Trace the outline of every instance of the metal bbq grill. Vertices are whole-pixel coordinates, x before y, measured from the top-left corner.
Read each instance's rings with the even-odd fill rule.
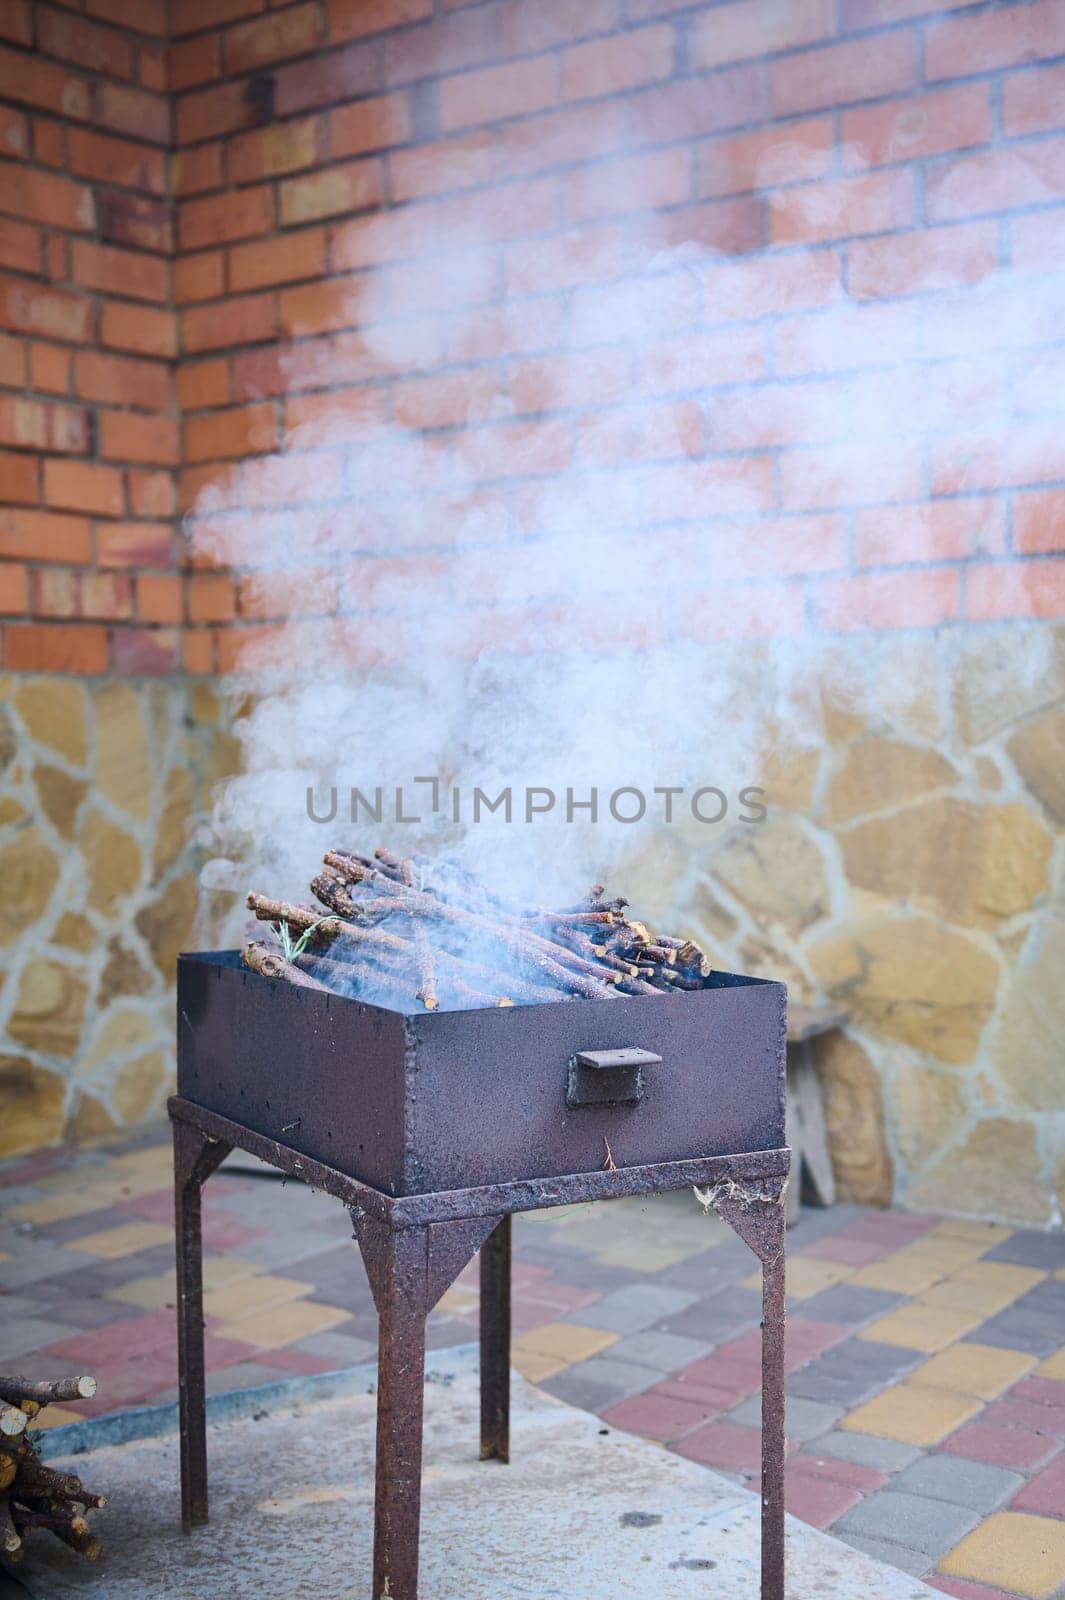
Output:
[[[780,984],[718,972],[703,990],[674,995],[409,1014],[270,980],[242,968],[238,951],[181,956],[178,974],[178,1094],[170,1103],[175,1149],[183,1525],[187,1530],[208,1520],[200,1211],[202,1184],[235,1147],[338,1198],[350,1213],[380,1318],[373,1599],[417,1600],[425,1318],[477,1251],[481,1251],[481,1459],[509,1459],[510,1217],[516,1211],[697,1186],[763,1263],[762,1600],[784,1600],[784,1190],[790,1159],[784,1140],[785,990]]]

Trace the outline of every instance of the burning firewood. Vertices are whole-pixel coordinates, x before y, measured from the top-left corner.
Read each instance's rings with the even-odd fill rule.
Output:
[[[36,1435],[25,1434],[26,1421],[50,1403],[90,1398],[96,1393],[96,1380],[88,1375],[48,1382],[18,1377],[0,1377],[0,1399],[6,1402],[1,1411],[5,1418],[17,1413],[23,1420],[21,1426],[0,1427],[6,1436],[0,1444],[0,1551],[13,1563],[23,1559],[25,1531],[34,1528],[46,1529],[87,1559],[97,1561],[103,1548],[86,1521],[86,1511],[104,1506],[105,1497],[87,1492],[76,1474],[58,1471],[41,1462]]]
[[[702,950],[690,939],[655,934],[627,914],[627,899],[604,900],[605,887],[595,884],[582,902],[558,909],[507,904],[453,862],[430,863],[378,848],[371,857],[340,849],[328,851],[310,886],[323,911],[251,892],[246,903],[258,922],[272,925],[275,943],[249,937],[243,963],[264,976],[403,1008],[416,998],[426,1009],[500,1006],[576,998],[613,1000],[624,996],[673,994],[705,987],[711,967]]]

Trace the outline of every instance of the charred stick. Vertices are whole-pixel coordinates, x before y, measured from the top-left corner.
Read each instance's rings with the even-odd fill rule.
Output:
[[[329,993],[327,986],[300,969],[279,950],[272,950],[260,941],[253,941],[245,947],[242,957],[245,966],[265,977],[284,980],[298,987]]]
[[[64,1499],[80,1498],[83,1491],[81,1482],[77,1475],[59,1472],[46,1466],[35,1457],[26,1457],[20,1463],[14,1496],[16,1500],[24,1497],[43,1498],[57,1496]]]
[[[329,940],[350,932],[351,925],[341,918],[334,916],[319,918],[313,910],[269,898],[252,892],[247,898],[247,906],[259,921],[284,923],[290,928],[301,933],[314,929],[314,936]]]
[[[15,1527],[8,1496],[5,1494],[0,1497],[0,1549],[6,1554],[10,1555],[19,1550],[21,1545],[21,1538]]]
[[[72,1401],[95,1396],[97,1389],[96,1379],[89,1376],[79,1376],[51,1381],[14,1377],[0,1377],[0,1399],[19,1405],[23,1398],[33,1400],[42,1405],[54,1402]]]
[[[12,1404],[0,1405],[0,1435],[13,1438],[23,1433],[29,1419],[26,1412],[16,1405]]]

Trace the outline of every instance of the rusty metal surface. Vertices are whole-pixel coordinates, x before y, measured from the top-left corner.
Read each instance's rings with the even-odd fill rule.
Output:
[[[167,1103],[170,1116],[198,1128],[341,1200],[347,1206],[400,1227],[478,1216],[490,1216],[637,1194],[662,1193],[691,1186],[713,1185],[716,1180],[730,1175],[744,1182],[788,1174],[791,1152],[786,1148],[650,1164],[642,1167],[569,1174],[560,1177],[395,1198],[218,1114],[176,1096]]]
[[[181,958],[179,966],[179,1089],[169,1106],[175,1132],[179,1272],[183,1515],[188,1526],[207,1520],[199,1197],[203,1180],[229,1147],[241,1148],[339,1198],[349,1209],[380,1318],[373,1600],[417,1600],[426,1313],[481,1245],[481,1454],[509,1460],[510,1215],[515,1211],[693,1187],[728,1220],[763,1263],[762,1600],[783,1600],[784,1186],[791,1154],[784,1146],[785,997],[783,987],[722,974],[717,988],[679,996],[408,1015],[273,982],[241,969],[235,953]],[[627,1099],[592,1088],[622,1074]],[[589,1078],[588,1099],[572,1098],[577,1070]],[[636,1081],[650,1057],[656,1058],[645,1082]]]
[[[379,1315],[373,1574],[374,1600],[417,1600],[418,1580],[425,1348],[425,1320],[428,1308],[428,1227],[400,1230],[383,1229],[374,1246],[371,1282]]]
[[[205,1419],[205,1370],[203,1305],[201,1199],[202,1184],[228,1154],[231,1146],[221,1140],[210,1138],[189,1124],[173,1121],[175,1195],[176,1294],[181,1452],[182,1529],[186,1532],[208,1521],[208,1498]]]
[[[603,1161],[605,1139],[619,1168],[778,1148],[784,1144],[785,992],[782,985],[719,974],[717,987],[685,994],[406,1015],[267,979],[241,968],[236,951],[180,957],[178,1082],[181,1095],[337,1171],[395,1195],[413,1195],[593,1172]],[[662,1056],[662,1064],[645,1072],[643,1098],[636,1104],[565,1105],[570,1062],[578,1053],[631,1047]]]
[[[501,1218],[482,1249],[480,1260],[480,1296],[481,1460],[510,1461],[510,1352],[511,1330],[511,1216]]]

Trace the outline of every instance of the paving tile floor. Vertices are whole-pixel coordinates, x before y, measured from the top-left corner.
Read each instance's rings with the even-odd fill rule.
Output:
[[[789,1236],[787,1504],[795,1515],[963,1600],[1065,1600],[1065,1237],[1002,1226],[842,1205],[805,1213]],[[513,1361],[526,1379],[680,1455],[752,1482],[759,1459],[759,1282],[754,1259],[736,1237],[686,1193],[529,1214],[515,1220]],[[169,1140],[160,1131],[96,1152],[50,1151],[0,1168],[0,1344],[5,1360],[42,1377],[91,1369],[101,1385],[94,1401],[48,1409],[51,1424],[170,1398],[176,1394]],[[205,1188],[205,1306],[211,1391],[361,1363],[375,1353],[376,1316],[345,1211],[335,1201],[275,1177],[237,1153]],[[478,1298],[475,1262],[446,1294],[429,1320],[431,1348],[467,1343],[476,1337]]]

